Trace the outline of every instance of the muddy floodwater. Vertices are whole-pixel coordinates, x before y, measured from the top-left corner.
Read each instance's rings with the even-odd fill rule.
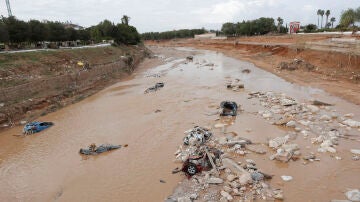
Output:
[[[360,120],[360,107],[330,95],[321,90],[289,83],[278,77],[262,70],[249,63],[230,58],[216,52],[179,48],[166,48],[150,47],[158,57],[146,60],[136,71],[133,77],[109,87],[80,102],[39,118],[40,121],[52,121],[56,125],[40,133],[24,137],[13,136],[21,133],[22,127],[16,127],[0,133],[0,201],[162,201],[170,195],[179,182],[186,177],[181,174],[171,174],[171,170],[182,165],[174,162],[174,153],[182,142],[183,132],[196,125],[212,127],[218,117],[213,115],[221,101],[228,100],[236,101],[244,111],[239,113],[234,124],[228,127],[227,131],[232,131],[255,142],[266,143],[268,139],[285,135],[288,130],[271,124],[256,113],[263,108],[257,100],[248,99],[248,93],[255,91],[270,91],[284,93],[300,102],[308,102],[315,99],[334,104],[332,108],[340,115],[351,113],[355,115],[353,120]],[[269,183],[272,187],[281,188],[284,192],[285,201],[329,201],[333,199],[345,199],[344,193],[349,188],[360,188],[360,161],[353,161],[350,149],[360,149],[360,131],[354,127],[347,132],[356,140],[340,139],[336,154],[322,153],[316,154],[320,161],[306,164],[301,160],[295,162],[283,163],[269,160],[270,152],[264,155],[250,154],[240,158],[244,160],[250,158],[255,160],[258,166],[266,172],[275,175]],[[96,156],[82,156],[78,153],[80,148],[86,147],[92,143],[128,144],[129,146]],[[316,152],[319,145],[312,145],[310,141],[300,136],[294,141],[299,145],[301,153]],[[226,89],[226,81],[239,78],[245,85],[245,89],[238,92]],[[144,93],[147,88],[153,86],[157,82],[164,82],[165,86],[156,92]],[[293,181],[283,182],[280,175],[289,175],[293,177]],[[193,63],[185,60],[188,55],[194,55]],[[249,69],[251,73],[242,73],[243,69]],[[213,129],[216,135],[222,131]]]

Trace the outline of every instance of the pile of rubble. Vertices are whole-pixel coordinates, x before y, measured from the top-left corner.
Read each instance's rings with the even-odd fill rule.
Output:
[[[283,199],[282,190],[278,189],[272,189],[266,181],[273,177],[267,174],[257,167],[255,161],[251,159],[246,159],[245,162],[235,162],[232,158],[237,155],[244,155],[251,152],[253,148],[248,151],[248,147],[253,143],[249,140],[238,136],[232,137],[214,136],[210,129],[202,127],[197,126],[185,132],[184,142],[175,153],[176,161],[183,163],[182,169],[176,168],[173,173],[181,172],[185,173],[188,179],[183,181],[172,196],[165,201],[176,201],[181,202],[197,200],[204,201],[232,201],[236,199],[249,201],[259,199],[266,200]]]
[[[355,129],[360,128],[360,122],[350,119],[355,115],[351,114],[346,114],[340,117],[336,112],[336,110],[332,108],[330,104],[319,101],[314,101],[310,104],[304,103],[299,103],[294,99],[283,94],[271,92],[253,92],[249,94],[248,99],[258,99],[265,110],[259,111],[258,114],[273,124],[294,129],[285,136],[276,138],[269,141],[269,146],[275,150],[276,150],[276,154],[272,155],[269,159],[275,159],[287,162],[291,159],[298,159],[300,154],[299,147],[295,144],[288,143],[291,139],[295,139],[298,135],[302,135],[306,139],[310,139],[312,144],[317,144],[319,146],[317,151],[323,153],[327,152],[332,153],[336,153],[336,147],[339,143],[339,138],[350,139],[348,132]],[[316,159],[315,157],[313,158],[306,158],[309,159]]]
[[[311,71],[315,69],[315,66],[309,63],[304,60],[300,59],[294,59],[293,61],[289,62],[281,62],[278,67],[279,69],[283,70],[287,70],[294,71],[292,70],[302,69],[306,70]]]

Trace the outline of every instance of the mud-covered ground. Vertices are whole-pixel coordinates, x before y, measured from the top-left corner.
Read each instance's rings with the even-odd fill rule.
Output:
[[[183,173],[171,174],[174,168],[181,167],[182,163],[176,162],[174,153],[182,143],[185,131],[197,125],[210,128],[214,135],[210,142],[218,146],[224,138],[244,137],[266,150],[266,155],[247,151],[233,155],[230,148],[222,148],[234,162],[244,162],[251,158],[263,172],[273,175],[273,179],[265,182],[272,188],[283,190],[284,201],[328,201],[332,199],[344,199],[347,189],[359,188],[359,161],[354,160],[350,149],[360,149],[359,138],[360,130],[342,123],[349,119],[360,121],[360,110],[358,106],[337,97],[332,96],[320,89],[290,83],[249,63],[228,57],[218,52],[181,48],[150,47],[156,57],[144,61],[129,80],[117,83],[80,102],[39,118],[42,121],[54,121],[54,126],[40,133],[24,137],[13,136],[21,133],[21,127],[15,127],[0,134],[0,201],[85,201],[161,201],[172,195],[179,182],[187,179]],[[298,161],[280,162],[268,158],[277,152],[268,146],[269,140],[292,133],[288,143],[298,144],[300,155]],[[223,128],[214,126],[219,123],[217,111],[221,101],[231,100],[242,106],[233,124]],[[78,154],[79,149],[87,146],[92,143],[100,144],[105,143],[128,145],[117,150],[96,156],[85,157]],[[328,138],[328,132],[334,128],[339,132],[336,142],[321,149],[321,143],[312,143],[312,138],[316,138],[322,134]],[[273,125],[285,110],[294,111],[293,119],[295,127]],[[285,97],[295,101],[294,109],[286,109],[273,101]],[[226,88],[227,81],[238,79],[244,84],[244,89],[234,90]],[[154,92],[144,93],[147,88],[153,86],[158,82],[164,82],[164,87]],[[334,105],[325,107],[309,107],[314,99]],[[220,200],[219,195],[224,185],[209,185],[215,188],[215,200]],[[312,152],[318,160],[312,162],[301,159]],[[292,176],[293,180],[285,182],[281,179],[281,175]],[[195,57],[191,63],[185,59],[189,54]],[[203,200],[204,189],[197,197],[199,201]],[[204,173],[200,173],[197,177],[201,178]]]
[[[284,35],[282,36],[267,36],[245,37],[234,38],[226,40],[208,40],[182,39],[163,41],[146,41],[148,45],[165,46],[192,47],[200,49],[217,51],[231,57],[251,62],[263,69],[287,80],[287,81],[297,83],[301,85],[320,88],[332,94],[345,99],[358,105],[360,104],[360,53],[358,36],[324,35]],[[291,62],[295,60],[302,60],[314,66],[312,70],[301,68],[291,71],[282,71],[278,68],[282,62]],[[318,48],[314,43],[323,44]]]

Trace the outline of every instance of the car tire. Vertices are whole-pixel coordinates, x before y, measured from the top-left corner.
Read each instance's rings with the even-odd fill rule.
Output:
[[[191,176],[195,175],[198,171],[198,169],[196,165],[192,163],[190,163],[187,165],[186,172],[187,174]]]

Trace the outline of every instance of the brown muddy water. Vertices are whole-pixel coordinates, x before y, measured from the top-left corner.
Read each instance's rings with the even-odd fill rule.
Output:
[[[267,91],[282,92],[302,102],[317,99],[334,104],[338,114],[355,113],[355,120],[360,120],[360,108],[339,98],[333,97],[320,90],[289,83],[278,77],[262,70],[249,63],[230,58],[216,52],[178,48],[164,48],[150,47],[160,57],[151,60],[162,60],[164,65],[153,67],[151,61],[145,61],[135,73],[134,78],[115,84],[80,102],[40,118],[39,121],[53,121],[55,126],[40,133],[24,137],[13,136],[21,133],[22,127],[16,127],[0,133],[0,201],[162,201],[169,196],[180,181],[185,178],[182,174],[171,174],[171,170],[182,165],[174,163],[174,152],[182,142],[183,132],[196,125],[212,127],[218,115],[211,115],[222,100],[234,100],[245,110],[239,114],[234,124],[228,127],[226,131],[232,131],[255,142],[265,142],[269,138],[284,136],[287,130],[270,124],[255,113],[262,109],[257,100],[247,100],[247,94],[252,91]],[[245,157],[238,158],[239,162],[249,158],[254,159],[259,167],[264,171],[275,175],[270,185],[284,190],[285,201],[329,201],[333,199],[345,199],[344,192],[349,188],[360,188],[360,161],[353,161],[349,149],[360,149],[360,142],[341,139],[337,149],[341,160],[336,160],[331,154],[316,154],[322,160],[305,165],[300,161],[284,164],[269,160],[270,153],[263,155],[249,154]],[[79,149],[86,147],[92,143],[128,144],[128,147],[96,156],[84,157],[78,154]],[[238,92],[225,89],[225,81],[240,78],[245,83],[245,90]],[[301,153],[316,152],[317,146],[311,145],[310,140],[299,137],[294,141],[301,147]],[[165,82],[165,87],[155,92],[144,94],[144,90],[157,82]],[[291,175],[294,179],[289,182],[282,182],[280,175]],[[186,55],[194,55],[194,62],[186,63]],[[353,128],[349,133],[358,136],[360,131]],[[246,68],[252,72],[248,74],[241,73]],[[216,135],[220,134],[220,129],[214,129]],[[215,66],[204,66],[212,62]],[[158,73],[162,77],[151,77]],[[159,183],[162,179],[167,183]]]

